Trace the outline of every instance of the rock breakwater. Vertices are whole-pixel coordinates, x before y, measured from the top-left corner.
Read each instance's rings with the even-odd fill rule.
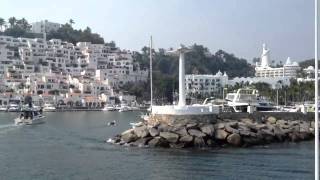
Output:
[[[314,121],[300,120],[289,120],[277,119],[272,116],[270,116],[262,121],[255,121],[254,119],[244,118],[237,120],[220,119],[215,123],[202,123],[186,122],[179,124],[169,125],[165,123],[157,123],[143,122],[137,127],[128,130],[108,140],[109,143],[129,146],[146,147],[180,148],[197,147],[224,147],[228,146],[241,147],[246,147],[256,145],[263,145],[276,142],[296,142],[314,139]]]

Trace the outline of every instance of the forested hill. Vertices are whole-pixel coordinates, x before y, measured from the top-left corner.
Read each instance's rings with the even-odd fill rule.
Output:
[[[306,68],[310,66],[315,66],[315,62],[314,59],[308,59],[310,60],[306,60],[299,63],[299,64],[301,67],[302,68]],[[320,63],[319,61],[318,63]]]
[[[239,58],[233,55],[222,50],[218,50],[215,54],[211,54],[207,48],[201,45],[194,44],[192,47],[191,45],[192,51],[187,54],[185,63],[186,69],[187,74],[193,73],[194,74],[215,74],[220,70],[222,73],[226,71],[229,77],[246,77],[254,75],[254,69],[245,59]],[[164,52],[166,51],[160,48],[158,52],[154,52],[153,70],[158,73],[173,76],[178,76],[178,56],[173,56]],[[135,53],[135,60],[143,67],[149,68],[149,48],[143,47],[141,53]]]
[[[78,42],[91,42],[97,44],[103,44],[104,40],[99,34],[95,33],[92,32],[90,27],[86,27],[84,30],[80,29],[74,29],[72,25],[76,23],[71,19],[66,23],[61,25],[61,26],[57,31],[53,31],[47,32],[47,39],[61,39],[61,40],[70,42],[74,44]],[[12,36],[15,37],[38,38],[42,38],[44,34],[35,33],[33,33],[29,30],[31,30],[31,24],[24,18],[18,19],[14,17],[10,17],[7,21],[3,18],[0,17],[0,35]]]

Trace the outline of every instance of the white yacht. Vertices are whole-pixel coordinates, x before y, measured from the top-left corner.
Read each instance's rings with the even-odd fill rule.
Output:
[[[117,108],[112,105],[107,105],[101,110],[104,111],[115,111],[116,109]]]
[[[7,106],[5,105],[1,105],[0,107],[0,111],[7,111]]]
[[[43,111],[48,112],[55,112],[56,110],[56,108],[53,104],[45,103],[43,107]]]
[[[121,112],[125,112],[133,110],[131,108],[131,107],[126,104],[121,104],[119,110],[117,111]]]
[[[40,124],[45,122],[44,120],[45,116],[43,116],[41,112],[33,108],[23,108],[21,113],[20,116],[15,119],[14,120],[15,125],[29,125]]]
[[[228,93],[225,99],[226,99],[227,103],[227,106],[231,107],[234,112],[247,112],[248,105],[249,106],[256,107],[259,105],[258,100],[258,91],[255,89],[244,88],[242,89],[238,89],[236,93]]]
[[[7,111],[10,112],[16,112],[20,111],[20,108],[18,104],[12,103],[10,104],[9,105]]]

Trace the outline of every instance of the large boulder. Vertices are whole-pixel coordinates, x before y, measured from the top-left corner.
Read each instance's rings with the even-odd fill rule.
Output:
[[[190,135],[197,137],[204,137],[207,135],[199,130],[193,129],[189,129],[188,132]]]
[[[171,127],[169,125],[162,123],[159,125],[158,126],[158,130],[161,132],[167,132],[171,130]]]
[[[310,132],[310,123],[309,123],[305,121],[301,121],[300,124],[300,126],[299,131],[302,132]]]
[[[230,135],[227,137],[227,142],[232,145],[235,146],[240,146],[241,144],[241,136],[238,134],[234,133]]]
[[[235,129],[235,128],[228,124],[226,124],[225,127],[225,131],[229,132],[230,133],[239,133],[239,130]]]
[[[194,146],[197,147],[205,147],[206,145],[206,144],[203,138],[201,137],[195,137],[194,142]]]
[[[125,143],[129,143],[138,139],[137,135],[135,134],[133,129],[130,129],[126,131],[121,134],[121,140],[125,142]]]
[[[179,137],[180,136],[176,134],[171,132],[160,132],[160,136],[167,140],[168,142],[172,143],[176,143],[178,141]]]
[[[148,146],[151,147],[162,147],[166,148],[170,146],[169,145],[168,141],[167,141],[163,138],[158,136],[156,137],[155,137],[151,140],[148,142]]]
[[[276,124],[277,120],[275,117],[271,116],[269,116],[266,121],[267,123],[272,124]]]
[[[173,132],[181,136],[184,136],[189,135],[186,128],[185,127],[181,127],[177,129]]]
[[[193,140],[193,136],[187,135],[180,137],[179,141],[185,143],[191,143]]]
[[[215,139],[220,140],[225,140],[229,134],[229,133],[222,129],[219,129],[215,131]]]
[[[159,131],[155,128],[153,127],[149,129],[149,134],[153,137],[154,137],[159,135]]]
[[[148,132],[147,126],[143,126],[145,125],[134,128],[134,132],[139,138],[143,138],[148,136],[149,134],[149,130]]]
[[[284,141],[285,135],[285,134],[279,126],[274,126],[274,134],[278,141]]]
[[[188,123],[187,125],[186,123],[186,128],[189,129],[193,129],[198,127],[198,124],[196,123]]]
[[[241,122],[247,124],[253,124],[254,122],[254,120],[249,118],[244,118],[240,119]]]
[[[214,125],[215,129],[224,129],[225,125],[225,123],[217,123]]]
[[[148,141],[149,141],[153,138],[151,137],[144,137],[146,138],[141,138],[136,141],[131,143],[133,146],[144,147],[146,144],[147,146]]]
[[[202,132],[210,136],[213,136],[214,134],[214,126],[212,124],[208,124],[206,125],[200,127],[200,128]]]

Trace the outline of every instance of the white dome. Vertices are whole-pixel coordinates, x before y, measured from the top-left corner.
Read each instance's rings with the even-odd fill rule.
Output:
[[[220,70],[215,74],[218,76],[222,76],[222,74]]]
[[[309,70],[314,70],[314,67],[312,66],[310,66],[306,69]]]
[[[294,63],[291,65],[295,66],[299,66],[300,65],[296,62],[292,62]]]

